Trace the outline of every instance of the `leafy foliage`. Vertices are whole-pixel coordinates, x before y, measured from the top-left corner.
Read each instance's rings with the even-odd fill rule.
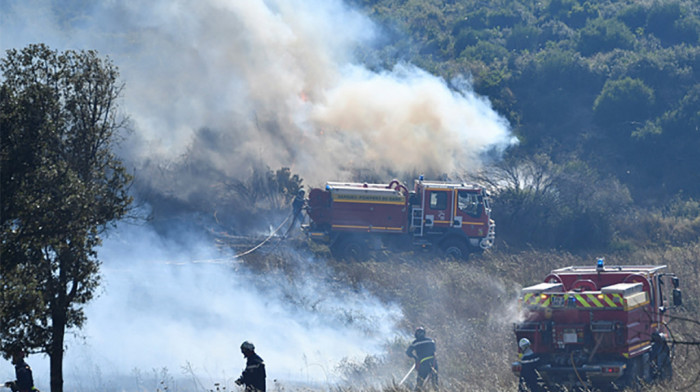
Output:
[[[514,247],[527,245],[545,248],[557,248],[573,250],[594,249],[603,249],[613,241],[616,219],[624,213],[632,203],[628,190],[613,178],[602,178],[597,172],[580,160],[572,160],[565,164],[555,164],[544,153],[534,157],[508,160],[480,177],[480,181],[490,184],[494,196],[493,209],[494,218],[498,223],[498,239]]]
[[[80,328],[85,320],[82,306],[92,299],[99,280],[99,262],[95,248],[101,243],[100,235],[109,224],[125,215],[131,200],[127,190],[131,177],[111,150],[125,124],[117,115],[116,101],[123,87],[118,82],[118,71],[110,61],[99,58],[95,52],[56,52],[39,43],[20,50],[9,50],[0,65],[3,75],[0,97],[1,159],[0,184],[2,188],[1,246],[2,254],[0,296],[0,349],[6,355],[11,348],[21,346],[26,349],[47,353],[51,359],[52,391],[62,390],[62,366],[64,333],[71,328]]]
[[[580,32],[580,38],[577,47],[581,54],[585,56],[589,56],[595,53],[609,51],[615,49],[619,49],[628,50],[633,48],[634,40],[634,36],[630,30],[622,23],[614,19],[597,18],[590,20]]]
[[[230,233],[252,232],[258,230],[268,230],[270,225],[277,224],[283,219],[282,215],[288,215],[291,211],[291,201],[302,187],[303,179],[297,174],[292,174],[291,168],[283,167],[274,171],[268,168],[264,170],[256,169],[245,179],[230,179],[221,183],[217,188],[217,196],[213,207],[219,223]]]
[[[472,0],[456,2],[408,2],[396,0],[354,1],[394,33],[392,47],[401,48],[417,45],[416,51],[399,51],[415,63],[448,80],[460,73],[471,72],[477,92],[488,96],[495,108],[508,117],[521,141],[518,152],[520,156],[550,155],[554,164],[562,164],[573,155],[605,177],[615,179],[628,188],[637,204],[662,204],[682,189],[688,197],[699,197],[695,179],[698,135],[693,132],[693,91],[700,76],[700,4],[687,0],[662,1],[556,0],[537,2],[527,0],[482,2]],[[397,53],[384,47],[381,53]],[[680,140],[672,136],[683,134]]]
[[[647,117],[654,104],[654,91],[650,88],[641,80],[628,78],[620,80],[608,80],[605,84],[600,94],[594,102],[593,107],[594,115],[597,121],[604,126],[614,127],[618,127],[622,124],[633,122],[643,122]]]

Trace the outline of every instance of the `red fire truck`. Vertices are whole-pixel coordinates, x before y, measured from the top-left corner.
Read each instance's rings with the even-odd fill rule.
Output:
[[[414,188],[411,192],[397,180],[382,184],[327,182],[324,189],[316,188],[310,190],[307,205],[308,224],[302,227],[311,238],[329,244],[333,257],[351,259],[364,259],[369,250],[385,247],[404,249],[411,247],[440,249],[447,255],[457,258],[466,258],[471,251],[488,249],[493,245],[495,237],[495,223],[490,217],[491,210],[486,189],[480,186],[462,183],[424,181],[422,177],[414,181]]]
[[[591,387],[609,390],[634,385],[641,380],[647,382],[670,378],[672,374],[672,351],[668,341],[667,312],[682,303],[678,277],[674,274],[665,272],[667,266],[605,266],[603,258],[594,266],[574,266],[553,270],[541,283],[523,288],[519,300],[524,320],[515,325],[516,341],[526,337],[531,343],[531,348],[538,359],[537,372],[552,391],[560,387]],[[522,366],[519,361],[512,364],[512,369],[518,377]],[[668,302],[668,293],[672,302]]]

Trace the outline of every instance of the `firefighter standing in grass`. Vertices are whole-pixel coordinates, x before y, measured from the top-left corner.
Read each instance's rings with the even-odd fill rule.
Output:
[[[266,375],[264,362],[262,358],[255,353],[255,348],[253,344],[247,341],[244,341],[241,346],[241,351],[247,361],[245,370],[243,371],[241,375],[235,382],[238,385],[245,385],[245,392],[256,392],[260,391],[264,392],[266,389]]]
[[[418,327],[415,332],[415,339],[407,349],[406,354],[415,360],[415,368],[417,372],[417,380],[416,389],[421,389],[429,377],[433,389],[437,389],[438,383],[438,365],[435,356],[436,345],[433,339],[426,337],[426,333],[424,327]]]
[[[522,352],[520,377],[519,380],[519,385],[518,392],[540,392],[544,391],[538,380],[538,374],[536,369],[539,363],[539,356],[532,351],[530,341],[526,338],[522,338],[518,344]]]
[[[34,386],[32,371],[29,365],[24,360],[24,352],[21,350],[17,350],[12,355],[12,363],[15,367],[16,381],[7,381],[4,385],[9,388],[14,392],[39,392]]]
[[[292,210],[293,208],[292,217],[292,221],[290,225],[285,234],[285,237],[287,237],[291,231],[291,230],[295,228],[297,222],[301,223],[303,219],[302,212],[305,202],[304,195],[305,197],[305,191],[302,189],[300,189],[295,197],[292,202]]]

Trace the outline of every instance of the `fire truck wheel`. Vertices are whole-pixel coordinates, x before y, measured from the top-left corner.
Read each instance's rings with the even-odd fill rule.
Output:
[[[457,260],[467,260],[469,256],[469,252],[467,246],[464,241],[457,239],[448,239],[443,243],[441,248],[443,252],[447,258],[451,258]]]
[[[634,391],[638,390],[640,374],[641,368],[641,363],[642,357],[641,356],[637,357],[628,359],[627,367],[622,377],[615,383],[616,389],[621,391],[629,388]]]

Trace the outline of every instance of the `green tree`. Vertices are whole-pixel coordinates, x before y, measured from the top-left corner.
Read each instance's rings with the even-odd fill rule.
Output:
[[[664,41],[675,41],[675,23],[682,17],[682,12],[680,3],[676,1],[671,1],[667,2],[657,2],[652,5],[647,12],[647,30]]]
[[[540,38],[542,31],[538,27],[531,25],[518,24],[512,28],[510,33],[506,39],[506,47],[511,50],[523,50],[527,49],[532,51],[537,49],[540,43]]]
[[[654,91],[641,80],[627,77],[620,80],[607,80],[599,96],[595,99],[593,107],[595,119],[603,126],[617,128],[620,124],[637,123],[642,123],[650,117],[650,113],[655,103]]]
[[[0,65],[2,76],[0,108],[0,180],[2,199],[0,284],[0,349],[5,357],[13,347],[21,346],[30,351],[47,353],[50,359],[51,392],[63,391],[62,366],[66,330],[81,327],[86,318],[82,307],[92,299],[99,282],[99,261],[96,248],[101,242],[100,235],[114,222],[126,214],[131,201],[128,191],[131,178],[112,150],[125,124],[117,113],[117,101],[123,86],[118,83],[118,70],[109,59],[103,60],[93,51],[54,51],[41,43],[18,50],[8,50]]]
[[[481,183],[488,184],[493,195],[493,215],[499,227],[499,239],[515,246],[555,247],[567,249],[605,248],[613,239],[615,217],[626,209],[632,202],[628,189],[613,178],[604,178],[583,162],[574,158],[562,164],[554,163],[545,153],[525,158],[512,156],[488,170],[478,178]]]
[[[618,20],[612,19],[597,18],[588,22],[584,28],[580,31],[580,39],[578,43],[578,48],[582,55],[589,56],[601,52],[606,52],[617,48],[622,49],[632,49],[634,45],[635,36],[625,24]]]

